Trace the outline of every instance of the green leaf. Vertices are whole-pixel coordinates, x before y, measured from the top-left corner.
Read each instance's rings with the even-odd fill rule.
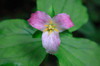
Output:
[[[41,38],[42,36],[42,31],[38,30],[31,36],[34,38]]]
[[[87,10],[82,4],[82,1],[80,0],[37,0],[37,9],[41,11],[43,11],[47,13],[48,13],[48,11],[52,5],[55,13],[55,15],[56,15],[60,13],[66,13],[70,15],[72,22],[73,20],[74,26],[75,27],[70,28],[69,31],[72,32],[78,29],[87,22],[88,19]]]
[[[52,18],[56,15],[55,14],[53,6],[51,6],[48,11],[48,13]]]
[[[4,63],[6,64],[1,64],[0,66],[20,66],[20,64],[14,63]]]
[[[37,0],[37,10],[46,12],[47,13],[48,13],[52,5],[52,0]]]
[[[60,37],[64,37],[65,35],[68,36],[72,37],[73,36],[72,33],[67,30],[65,31],[64,31],[60,33]]]
[[[56,55],[59,61],[60,66],[100,66],[100,61],[99,63],[100,59],[99,60],[100,56],[99,48],[95,42],[85,39],[79,38],[74,38],[64,35],[65,36],[61,37],[61,43],[59,49],[59,50]]]
[[[24,20],[18,19],[14,19],[12,20],[6,20],[1,22],[0,25],[0,32],[1,30],[0,35],[0,64],[11,63],[15,63],[13,64],[17,63],[21,65],[22,66],[39,66],[39,65],[43,60],[45,57],[46,53],[43,47],[42,48],[42,44],[41,39],[37,38],[32,38],[32,35],[36,30],[29,26],[28,22]]]

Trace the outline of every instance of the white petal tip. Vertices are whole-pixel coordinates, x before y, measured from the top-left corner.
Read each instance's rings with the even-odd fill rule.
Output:
[[[46,50],[47,53],[54,55],[56,53],[58,49],[56,50]]]

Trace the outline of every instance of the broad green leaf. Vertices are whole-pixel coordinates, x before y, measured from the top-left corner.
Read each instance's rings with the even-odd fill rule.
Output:
[[[40,63],[41,65],[41,63],[45,57],[46,53],[43,47],[42,48],[42,44],[41,39],[37,38],[32,38],[32,34],[37,30],[33,29],[31,28],[33,27],[30,27],[27,21],[19,19],[15,19],[11,20],[6,20],[1,22],[0,25],[0,64],[9,63],[20,64],[20,66],[38,66]]]
[[[61,37],[61,43],[59,49],[59,50],[56,55],[59,61],[60,66],[100,66],[99,60],[100,56],[99,48],[95,42],[85,39],[79,38],[74,38],[64,35],[65,36]]]
[[[52,0],[37,0],[37,10],[46,12],[47,14],[52,6]]]
[[[16,63],[4,63],[6,64],[1,64],[0,66],[20,66],[20,64]]]
[[[42,31],[37,30],[32,36],[34,38],[41,38],[42,36]]]
[[[48,11],[52,5],[55,13],[55,15],[56,15],[60,13],[66,13],[70,15],[72,22],[73,20],[74,26],[75,27],[70,28],[69,31],[72,32],[78,29],[87,22],[88,19],[87,10],[82,4],[82,1],[80,0],[37,0],[37,9],[41,11],[43,11],[47,13],[48,13]]]
[[[72,33],[67,30],[64,31],[60,33],[60,37],[64,37],[65,35],[68,36],[72,37],[73,36]]]

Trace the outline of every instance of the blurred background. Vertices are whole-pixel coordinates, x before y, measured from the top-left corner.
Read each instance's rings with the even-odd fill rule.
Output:
[[[82,26],[80,29],[73,33],[74,35],[74,36],[78,37],[87,38],[96,42],[99,44],[100,44],[100,0],[82,0],[82,4],[87,8],[87,10],[89,17],[88,23]]]
[[[76,37],[86,38],[94,41],[99,44],[100,44],[100,0],[82,0],[82,4],[87,8],[88,16],[89,14],[89,19],[87,23],[88,24],[83,25],[81,28],[74,32],[73,31],[73,36]],[[27,20],[30,16],[31,13],[36,11],[36,0],[27,0],[29,1],[25,0],[0,0],[0,21],[7,19],[23,19]],[[56,60],[58,59],[54,56],[50,56],[49,59],[50,59],[48,64],[51,64],[52,66],[58,63],[56,63],[56,62],[52,64],[53,59],[54,60]],[[45,61],[45,59],[42,64],[41,62],[41,66],[42,66]],[[51,57],[53,58],[50,58]]]
[[[27,0],[29,1],[25,0],[0,0],[0,20],[7,19],[13,19],[13,18],[17,19],[18,18],[25,19],[29,18],[30,14],[30,13],[34,12],[34,9],[36,9],[36,0]]]

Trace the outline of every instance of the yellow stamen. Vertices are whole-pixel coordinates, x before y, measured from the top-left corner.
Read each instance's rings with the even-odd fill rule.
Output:
[[[45,32],[49,29],[47,27],[43,32]]]
[[[48,31],[49,32],[49,36],[50,35],[52,31],[60,32],[58,31],[59,30],[54,27],[56,26],[52,24],[52,20],[49,20],[49,24],[47,25],[43,25],[47,28],[42,32],[44,32]]]
[[[52,30],[50,30],[49,32],[49,36],[51,34]]]
[[[45,27],[49,27],[49,25],[44,25]]]
[[[54,30],[58,32],[59,32],[58,29],[55,28]]]
[[[49,21],[49,24],[52,24],[51,18]]]

